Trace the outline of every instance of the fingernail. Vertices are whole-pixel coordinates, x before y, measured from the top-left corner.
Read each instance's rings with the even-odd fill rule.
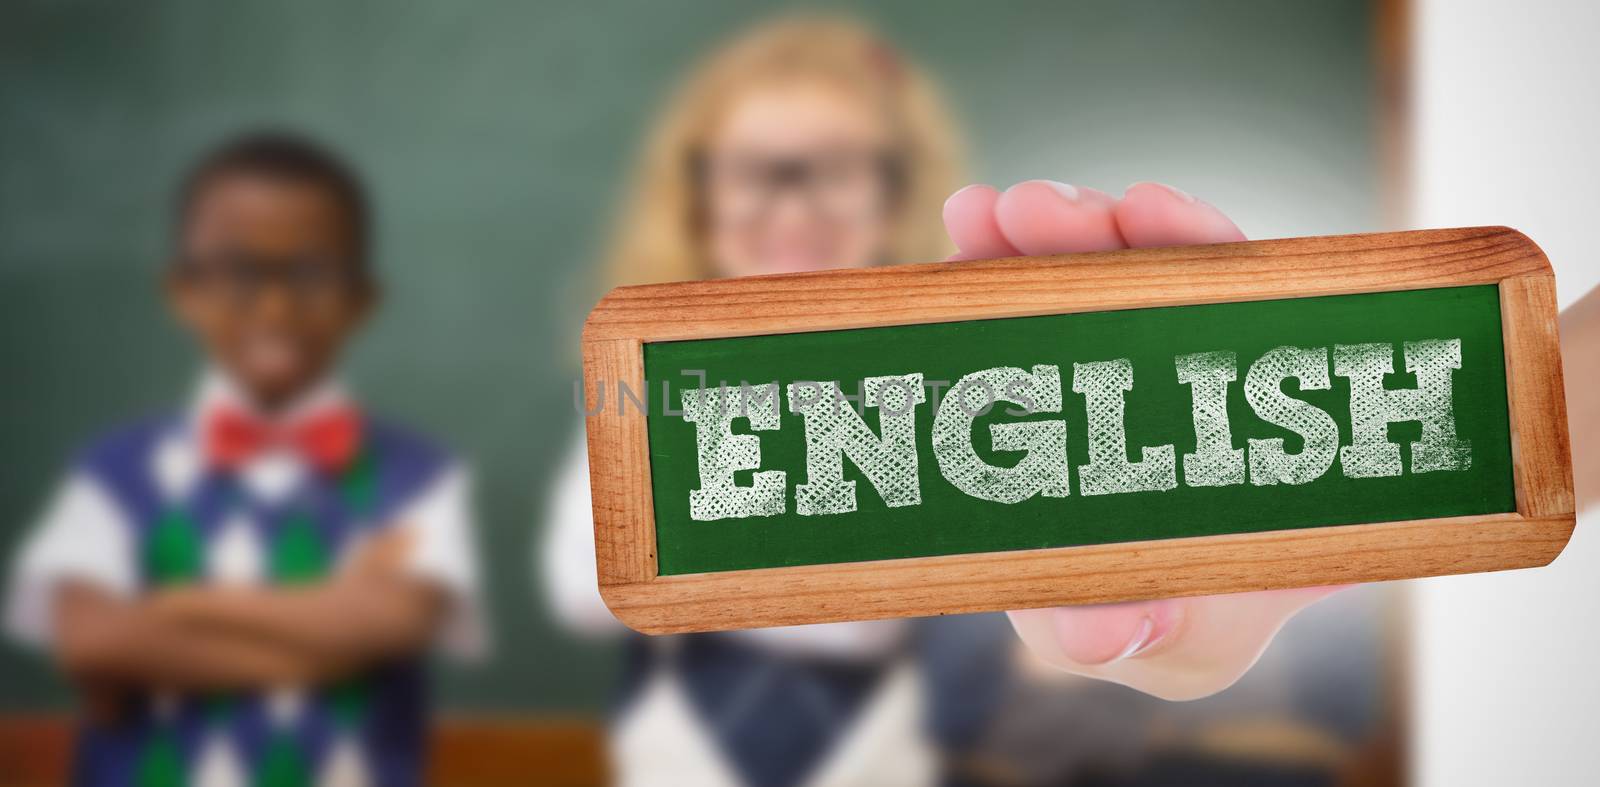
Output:
[[[1154,645],[1161,638],[1157,634],[1154,618],[1145,617],[1122,651],[1106,663],[1116,663],[1134,657]],[[1165,632],[1161,632],[1163,637]]]
[[[1100,665],[1114,663],[1141,656],[1172,640],[1186,614],[1184,600],[1164,600],[1138,603],[1054,608],[1052,617],[1057,643],[1063,657],[1082,665]]]
[[[1039,181],[1049,186],[1065,199],[1069,201],[1077,201],[1080,197],[1080,193],[1078,188],[1070,184],[1051,180],[1044,180]]]
[[[1153,182],[1149,183],[1162,189],[1182,201],[1188,204],[1193,204],[1197,202],[1196,198],[1184,191],[1175,187],[1163,183]]]
[[[1186,615],[1186,603],[1182,600],[1166,600],[1153,602],[1149,605],[1143,619],[1119,655],[1112,662],[1135,658],[1149,651],[1169,638],[1181,625]]]
[[[1144,617],[1140,625],[1119,654],[1112,658],[1108,663],[1118,662],[1131,657],[1147,647],[1154,630],[1154,621],[1148,617]]]
[[[1146,608],[1140,622],[1118,655],[1106,663],[1113,663],[1136,658],[1150,651],[1169,639],[1180,627],[1185,616],[1186,602],[1179,600],[1165,600],[1150,603]]]
[[[944,204],[947,206],[953,202],[959,197],[969,191],[976,189],[992,189],[993,187],[986,184],[976,183],[965,186],[959,189],[950,195],[946,200]]]

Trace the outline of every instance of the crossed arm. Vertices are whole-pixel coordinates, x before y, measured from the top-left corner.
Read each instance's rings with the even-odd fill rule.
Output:
[[[322,582],[287,588],[182,587],[131,600],[121,599],[89,585],[67,582],[57,588],[53,608],[56,656],[64,670],[84,687],[103,690],[127,686],[181,690],[225,690],[315,684],[338,678],[368,664],[418,648],[426,642],[443,612],[445,596],[434,584],[402,573],[400,563],[409,545],[402,532],[376,539],[347,569]]]

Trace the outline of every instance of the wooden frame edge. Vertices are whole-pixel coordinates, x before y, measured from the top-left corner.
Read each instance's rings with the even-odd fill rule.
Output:
[[[644,392],[643,344],[636,340],[586,341],[583,345],[585,407],[590,411],[598,409],[603,415],[586,415],[585,422],[594,523],[598,582],[604,587],[609,584],[648,581],[656,577],[657,568],[654,512],[648,444],[646,413],[616,400],[606,407],[606,383],[611,383],[611,397],[619,396],[619,385],[628,385],[632,391]]]
[[[648,582],[605,585],[601,592],[613,614],[630,627],[647,634],[681,633],[744,626],[771,626],[1150,599],[1378,581],[1543,566],[1555,559],[1565,547],[1576,521],[1573,515],[1532,518],[1509,514],[1321,527],[1150,541],[669,576]]]
[[[587,420],[600,592],[612,613],[633,629],[652,634],[1143,599],[1387,580],[1545,565],[1560,554],[1576,525],[1552,272],[1544,253],[1525,235],[1509,228],[1493,227],[1315,238],[873,269],[618,288],[604,298],[586,321],[583,343],[586,406],[604,405],[604,386],[619,383],[644,393],[643,345],[652,342],[1134,308],[1490,284],[1499,284],[1518,512],[1124,543],[658,577],[646,413],[619,400]],[[882,301],[903,302],[906,287],[920,288],[921,307],[884,310]],[[995,285],[971,298],[976,283]],[[1379,545],[1379,538],[1402,538],[1401,544]],[[1248,568],[1229,572],[1230,561]]]
[[[586,320],[583,342],[629,339],[646,343],[1169,306],[1266,300],[1498,283],[1513,276],[1550,272],[1543,253],[1523,234],[1507,227],[1468,228],[1318,237],[928,264],[920,263],[859,269],[618,287],[602,298]]]
[[[1500,283],[1503,340],[1505,345],[1508,398],[1518,512],[1531,517],[1572,513],[1576,509],[1558,327],[1556,289],[1553,273],[1508,278]]]

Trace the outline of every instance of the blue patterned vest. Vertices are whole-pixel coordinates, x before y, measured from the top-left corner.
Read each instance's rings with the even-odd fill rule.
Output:
[[[426,741],[427,692],[422,660],[409,658],[381,665],[336,684],[261,695],[140,697],[131,711],[110,722],[90,722],[82,729],[74,761],[74,784],[102,787],[211,787],[200,782],[229,782],[256,787],[318,784],[338,752],[346,779],[384,787],[420,784]],[[363,442],[357,460],[336,478],[308,471],[298,488],[273,505],[255,500],[233,474],[204,469],[182,500],[167,499],[152,472],[152,452],[179,422],[165,417],[120,430],[94,444],[80,459],[79,471],[97,480],[119,507],[130,528],[144,590],[207,580],[209,552],[224,529],[248,527],[258,546],[262,583],[279,585],[319,580],[330,572],[355,535],[390,524],[392,517],[443,472],[449,459],[437,449],[399,429],[369,419],[363,426]]]
[[[804,783],[845,736],[897,658],[914,660],[921,674],[924,708],[923,733],[948,758],[955,759],[977,744],[999,704],[1008,681],[1013,636],[1003,614],[984,614],[916,619],[902,651],[864,662],[784,655],[720,633],[673,635],[676,645],[662,648],[663,638],[630,636],[614,711],[619,713],[638,697],[653,670],[676,671],[699,723],[745,784],[755,787],[795,787]],[[964,784],[956,773],[944,773],[941,784]]]

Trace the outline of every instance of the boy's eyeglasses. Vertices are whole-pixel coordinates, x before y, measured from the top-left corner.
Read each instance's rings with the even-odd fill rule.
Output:
[[[767,218],[783,192],[793,192],[802,198],[805,206],[825,220],[842,222],[876,219],[895,203],[903,187],[903,166],[900,157],[887,153],[863,150],[834,150],[795,156],[769,156],[757,154],[695,155],[689,163],[705,216],[714,223],[745,224]]]
[[[201,257],[185,258],[178,263],[177,272],[182,279],[210,289],[240,305],[251,303],[270,287],[277,286],[293,300],[304,305],[318,306],[333,303],[354,291],[363,282],[356,265],[349,261],[331,258],[307,257],[274,257],[237,252]]]

